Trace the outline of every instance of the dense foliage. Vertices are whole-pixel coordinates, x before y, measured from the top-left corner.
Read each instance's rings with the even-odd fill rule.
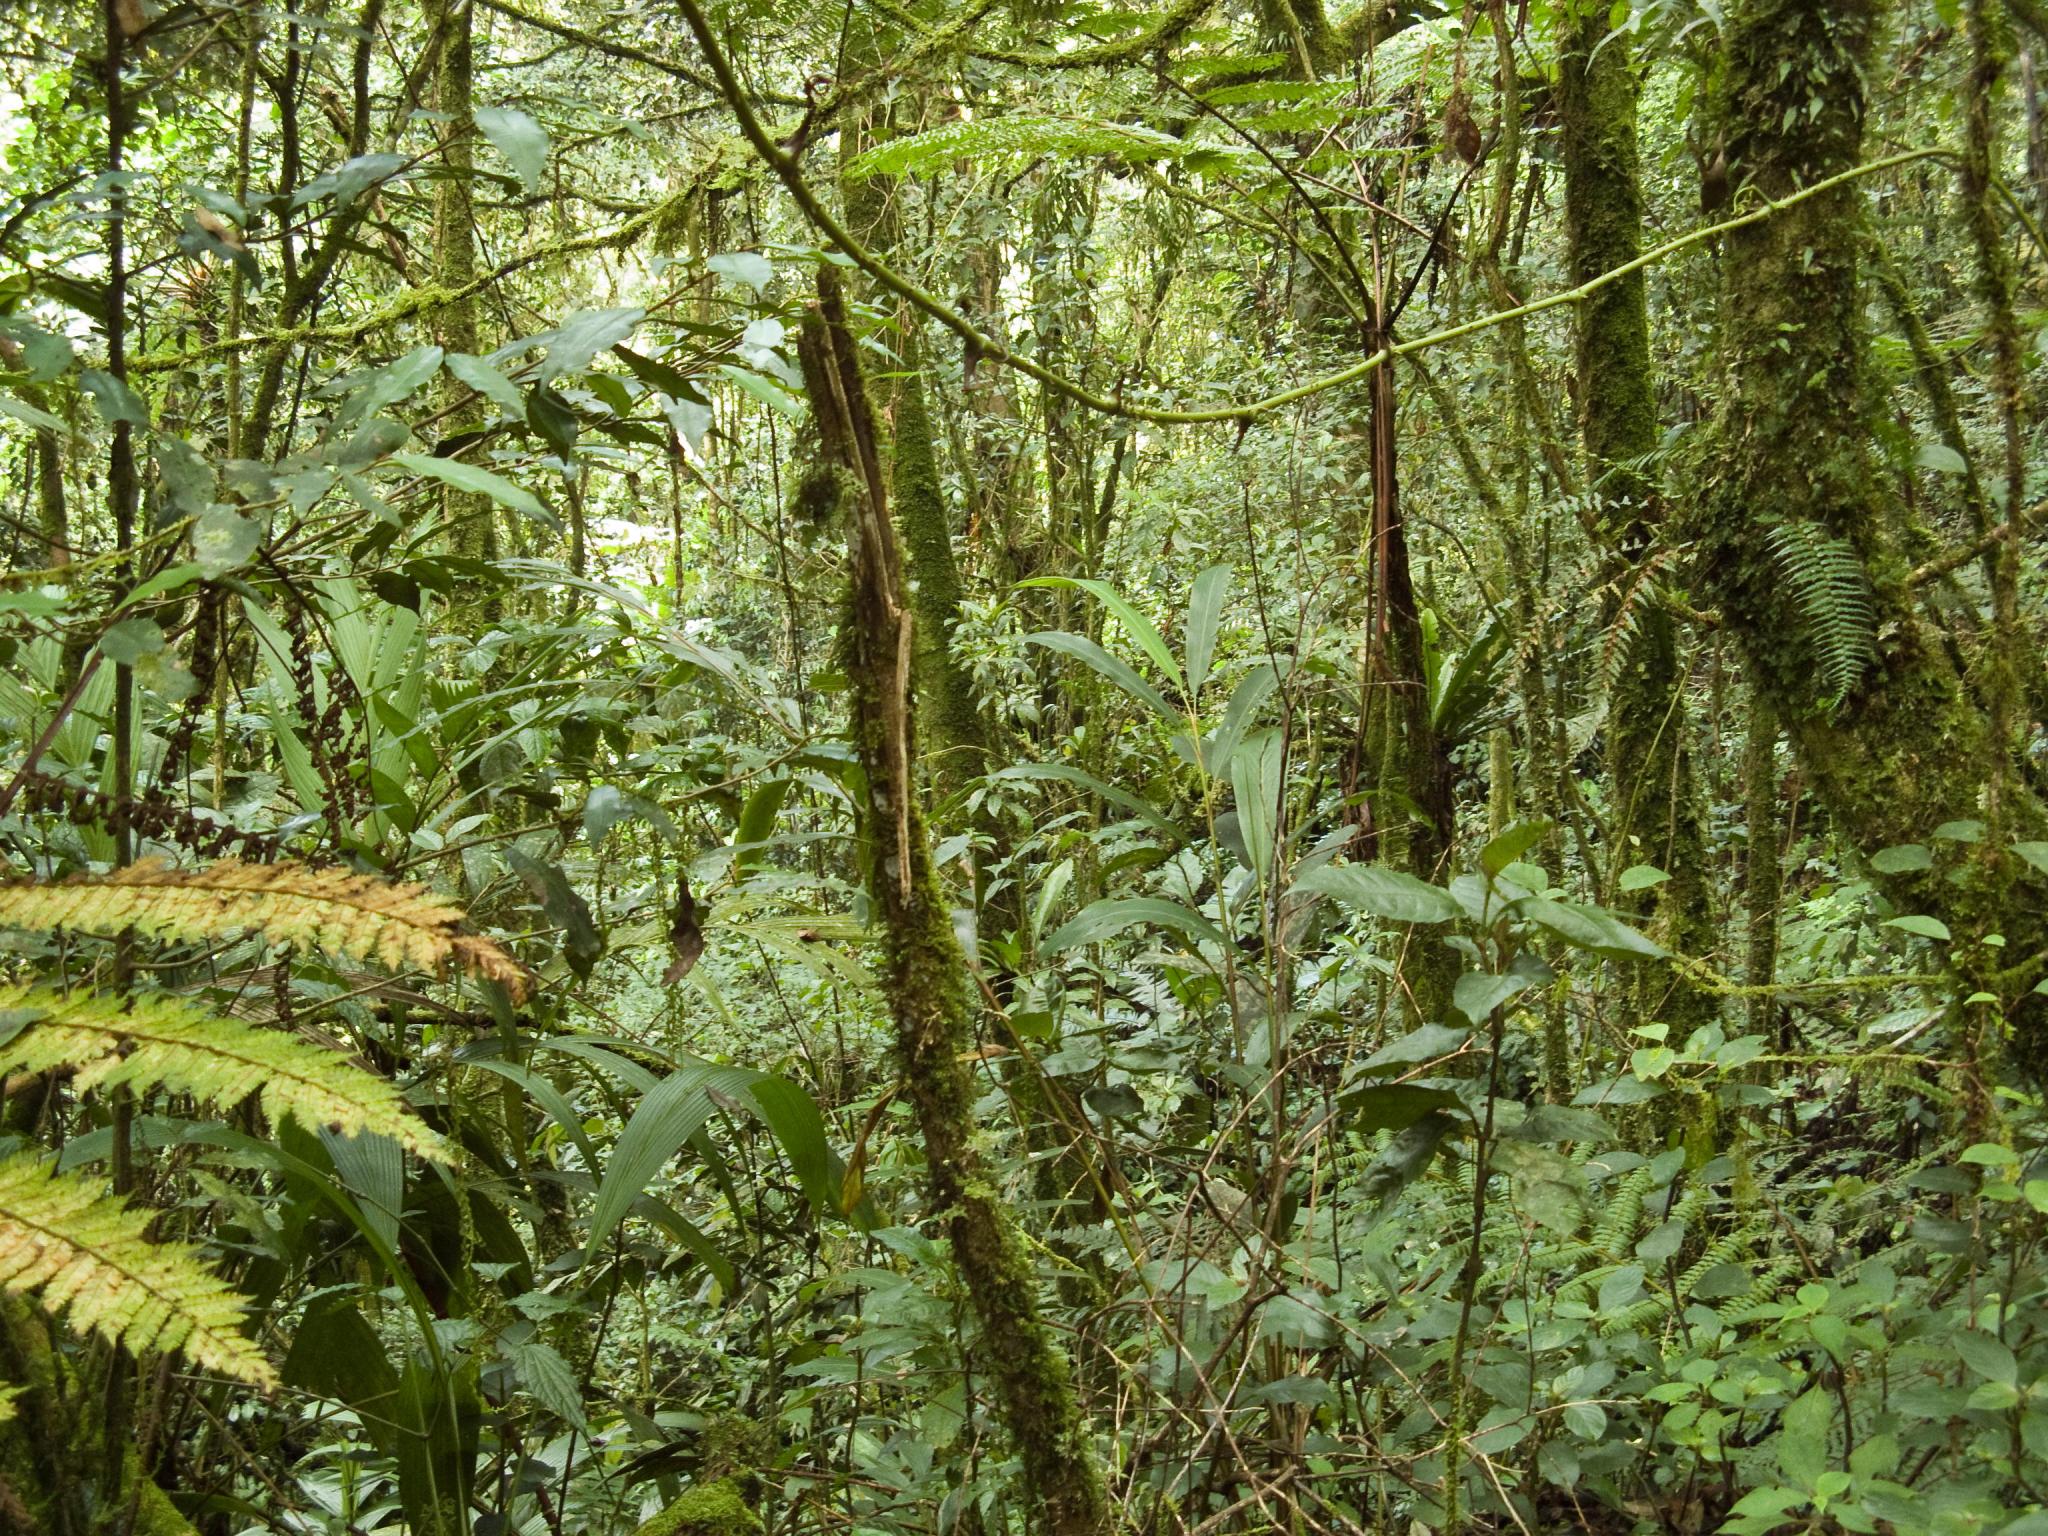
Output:
[[[14,0],[0,31],[0,1531],[53,1536],[647,1536],[1820,1531],[1946,1536],[2048,1529],[2048,595],[2040,581],[2048,327],[2048,7],[2031,0],[1084,0]]]

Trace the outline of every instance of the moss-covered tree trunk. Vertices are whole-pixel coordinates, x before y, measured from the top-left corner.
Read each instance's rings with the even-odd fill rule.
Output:
[[[1612,874],[1637,863],[1658,866],[1672,878],[1640,899],[1640,915],[1653,918],[1661,940],[1677,953],[1700,955],[1714,946],[1701,801],[1687,740],[1688,724],[1676,623],[1641,572],[1657,543],[1664,510],[1657,476],[1645,463],[1660,443],[1644,275],[1639,272],[1610,285],[1575,309],[1582,438],[1607,554],[1605,623],[1628,630],[1609,698],[1605,744],[1614,793]],[[1637,134],[1639,86],[1627,37],[1613,33],[1605,0],[1576,0],[1562,21],[1558,106],[1569,256],[1573,283],[1584,284],[1639,257],[1644,217]],[[1682,1037],[1714,1015],[1711,997],[1683,986],[1638,1000]]]
[[[917,711],[911,681],[914,615],[888,507],[888,487],[856,350],[830,268],[821,271],[820,300],[801,333],[800,352],[808,393],[819,424],[823,464],[835,477],[851,545],[852,593],[842,635],[856,749],[867,781],[864,821],[868,890],[882,926],[884,988],[894,1023],[897,1070],[924,1140],[932,1210],[945,1222],[955,1260],[988,1347],[985,1356],[1000,1417],[1019,1454],[1034,1527],[1048,1536],[1103,1536],[1111,1521],[1107,1494],[1065,1355],[1039,1313],[1035,1270],[978,1145],[973,1083],[967,1064],[974,1008],[967,968],[933,864],[915,780]]]
[[[1728,384],[1714,461],[1720,468],[1699,528],[1708,584],[1745,652],[1754,683],[1778,714],[1814,794],[1870,850],[1925,840],[1946,822],[1984,820],[1986,790],[2007,745],[1915,601],[1871,458],[1877,423],[1866,371],[1862,191],[1853,181],[1730,234],[1724,253],[1721,325]],[[1736,198],[1777,197],[1854,168],[1862,156],[1865,92],[1882,10],[1876,0],[1747,0],[1730,19],[1724,111],[1729,169]],[[2039,901],[2014,892],[2018,862],[1990,844],[1940,842],[1934,870],[1892,878],[1895,900],[1945,919],[1960,941],[1948,952],[1973,983],[2006,998],[2018,1057],[2038,1075],[2048,1055],[2026,964],[2048,937]],[[2002,809],[2006,829],[2023,839],[2042,836],[2040,804],[2013,792]],[[1831,609],[1812,596],[1816,570],[1861,602]],[[2019,972],[1999,975],[1998,953],[1969,942],[1998,931]]]
[[[445,138],[443,174],[436,187],[433,256],[435,284],[446,294],[464,294],[436,311],[436,341],[449,353],[476,354],[480,349],[474,296],[464,292],[476,279],[477,255],[473,187],[476,133],[473,94],[473,0],[439,0],[434,23],[439,42],[436,99]],[[495,513],[487,497],[449,489],[444,504],[453,529],[452,545],[459,553],[478,559],[495,559],[498,545]],[[484,425],[481,400],[449,378],[441,429],[444,438],[478,430]]]
[[[914,671],[921,716],[932,738],[931,778],[941,790],[954,790],[988,768],[989,739],[977,705],[972,678],[950,642],[964,587],[954,551],[950,513],[939,474],[939,444],[923,376],[924,358],[915,310],[898,305],[897,343],[903,367],[879,387],[881,414],[887,429],[890,490],[904,551],[917,632]],[[849,227],[871,249],[893,260],[901,234],[895,178],[844,176],[843,195]],[[843,163],[891,135],[883,108],[855,118],[841,134]],[[864,28],[859,38],[849,39],[849,61],[863,67],[884,54],[879,40]]]

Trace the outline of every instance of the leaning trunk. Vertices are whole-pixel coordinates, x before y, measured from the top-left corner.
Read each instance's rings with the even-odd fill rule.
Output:
[[[946,1223],[953,1254],[983,1332],[999,1415],[1020,1456],[1036,1527],[1051,1536],[1102,1536],[1111,1525],[1107,1496],[1066,1358],[1039,1314],[1032,1263],[977,1146],[974,1087],[968,1066],[974,1005],[966,965],[933,864],[915,783],[916,713],[912,688],[913,616],[887,503],[887,485],[853,339],[846,328],[837,283],[823,270],[818,308],[807,318],[800,347],[807,389],[818,420],[823,460],[849,523],[853,593],[842,637],[856,747],[866,779],[867,885],[883,929],[885,993],[894,1022],[898,1071],[925,1143],[931,1205]]]

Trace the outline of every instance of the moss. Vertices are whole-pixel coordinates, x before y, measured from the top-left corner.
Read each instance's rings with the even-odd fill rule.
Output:
[[[698,1483],[638,1528],[637,1536],[750,1536],[763,1530],[757,1511],[748,1504],[738,1483],[730,1477],[721,1477]]]
[[[1617,869],[1644,862],[1662,867],[1672,879],[1634,901],[1631,915],[1649,923],[1661,941],[1677,953],[1700,954],[1714,946],[1700,796],[1688,751],[1679,638],[1675,623],[1635,575],[1659,538],[1665,508],[1656,475],[1645,466],[1660,442],[1645,283],[1640,271],[1608,286],[1576,309],[1576,337],[1582,437],[1610,563],[1604,621],[1625,634],[1623,659],[1610,687],[1606,750],[1616,809]],[[1569,252],[1574,282],[1584,284],[1639,257],[1644,210],[1637,131],[1639,83],[1627,38],[1610,34],[1608,8],[1601,0],[1579,0],[1568,17],[1560,59],[1558,102]],[[1662,1018],[1679,1041],[1716,1012],[1707,994],[1647,973],[1636,1002],[1643,1015]]]
[[[1917,604],[1905,578],[1909,567],[1869,449],[1878,434],[1875,396],[1867,377],[1867,319],[1862,278],[1863,192],[1847,185],[1728,236],[1723,259],[1722,331],[1729,386],[1710,461],[1717,475],[1697,529],[1708,582],[1744,652],[1753,682],[1776,712],[1816,795],[1867,850],[1921,839],[1942,822],[1983,816],[1985,791],[2008,748]],[[1776,196],[1851,168],[1861,160],[1867,74],[1874,56],[1879,8],[1872,0],[1750,0],[1731,17],[1722,112],[1736,195]],[[1767,541],[1776,522],[1805,521],[1852,549],[1869,585],[1874,660],[1837,708],[1813,684],[1816,655]],[[2048,935],[2039,899],[2015,899],[2013,859],[1957,859],[1957,867],[1887,880],[1895,902],[1942,917],[1961,939],[2000,930],[2011,954],[2037,954]],[[2008,1014],[2020,1063],[2039,1078],[2048,1067],[2048,1034],[2034,1017],[2048,1006],[2028,996]],[[2029,839],[2048,831],[2048,816],[2032,801],[2005,807],[2011,833]],[[1980,950],[1960,944],[1955,951],[1967,970]],[[1998,980],[1987,973],[1972,982],[1997,993]]]

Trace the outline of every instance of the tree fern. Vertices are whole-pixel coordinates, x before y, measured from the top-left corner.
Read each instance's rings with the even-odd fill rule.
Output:
[[[446,1146],[407,1109],[393,1084],[306,1040],[207,1013],[175,998],[162,995],[127,999],[38,989],[0,989],[0,1017],[27,1012],[33,1016],[20,1034],[0,1046],[0,1068],[41,1072],[70,1067],[80,1089],[121,1085],[139,1089],[155,1086],[228,1106],[258,1092],[264,1112],[274,1122],[289,1116],[310,1129],[330,1125],[348,1133],[377,1132],[420,1155],[447,1160]]]
[[[199,870],[177,870],[160,861],[147,861],[109,875],[52,885],[24,883],[0,886],[0,922],[35,931],[67,930],[113,937],[131,930],[147,937],[182,942],[211,940],[243,932],[259,933],[272,944],[293,944],[378,961],[394,969],[418,969],[445,976],[451,968],[504,985],[517,1001],[526,995],[531,981],[520,964],[490,939],[462,931],[462,913],[416,886],[396,885],[342,870],[315,870],[292,864],[258,866],[227,860]]]
[[[1770,552],[1791,593],[1802,637],[1814,651],[1830,708],[1839,705],[1856,686],[1875,655],[1875,612],[1870,588],[1859,557],[1848,543],[1809,521],[1788,521],[1774,528],[1769,537]]]
[[[13,1292],[37,1293],[48,1310],[64,1313],[75,1332],[98,1335],[138,1353],[178,1351],[198,1367],[265,1388],[275,1385],[276,1374],[256,1344],[241,1331],[244,1300],[205,1264],[201,1249],[186,1243],[152,1243],[145,1234],[152,1215],[100,1194],[94,1182],[71,1175],[52,1175],[46,1162],[23,1154],[0,1162],[0,1285]]]

